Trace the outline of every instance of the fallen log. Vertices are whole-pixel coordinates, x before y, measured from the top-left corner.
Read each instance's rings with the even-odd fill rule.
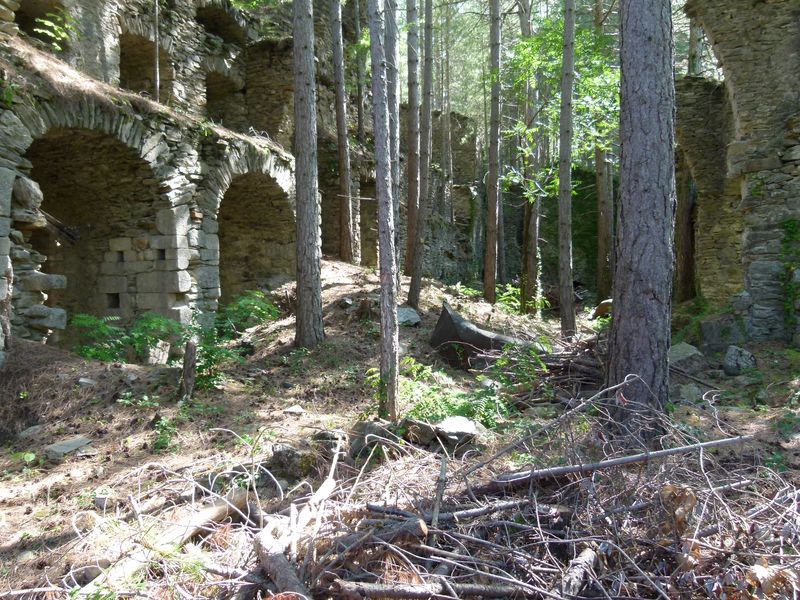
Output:
[[[287,523],[279,519],[269,519],[266,526],[254,537],[254,545],[262,570],[275,584],[280,592],[293,592],[310,597],[310,593],[297,576],[296,570],[285,556],[285,552],[290,542],[291,534]]]
[[[137,573],[148,566],[152,561],[165,552],[170,552],[182,545],[204,529],[207,524],[220,522],[234,514],[241,514],[246,507],[248,494],[247,490],[234,490],[225,497],[216,501],[210,506],[188,516],[184,522],[175,524],[154,535],[149,531],[142,531],[142,538],[149,536],[156,543],[147,543],[144,539],[140,542],[144,545],[133,552],[127,557],[114,564],[78,591],[74,597],[81,598],[89,598],[101,595],[103,589],[124,585],[128,581]]]
[[[557,477],[572,474],[579,474],[583,475],[608,468],[630,464],[644,462],[672,455],[689,453],[695,450],[726,446],[753,440],[753,435],[747,435],[701,443],[674,448],[643,453],[611,459],[594,463],[590,463],[513,472],[504,474],[492,480],[486,487],[492,491],[499,491],[525,484],[537,479]]]
[[[360,598],[383,598],[415,600],[420,599],[426,600],[439,595],[445,595],[449,597],[451,590],[457,593],[460,597],[479,596],[486,598],[507,598],[516,596],[520,594],[531,596],[539,595],[523,587],[517,587],[512,585],[494,584],[480,584],[448,582],[446,585],[441,582],[417,584],[393,583],[386,584],[359,582],[350,582],[336,579],[331,588],[334,597],[351,599]]]

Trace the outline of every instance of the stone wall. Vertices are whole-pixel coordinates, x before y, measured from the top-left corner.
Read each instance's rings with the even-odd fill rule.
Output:
[[[258,283],[292,272],[294,256],[293,159],[278,146],[261,139],[247,138],[187,117],[177,119],[166,108],[130,95],[88,83],[65,65],[54,73],[52,59],[20,39],[0,42],[3,52],[0,66],[16,86],[11,108],[0,110],[0,264],[6,267],[0,286],[0,301],[6,297],[11,264],[14,273],[12,321],[15,335],[37,339],[49,337],[76,312],[121,316],[123,321],[151,310],[187,323],[195,310],[204,315],[216,309],[222,292],[220,277],[220,234],[236,236],[236,231],[221,233],[218,218],[225,201],[232,205],[227,213],[243,210],[259,240],[268,242],[259,250],[269,258],[257,265]],[[239,181],[259,180],[258,194],[243,193]],[[231,258],[249,259],[249,252],[231,244]]]
[[[797,124],[800,119],[800,7],[795,0],[778,0],[743,3],[738,0],[689,0],[686,5],[687,14],[704,28],[725,76],[725,86],[731,106],[733,135],[726,152],[726,184],[724,193],[737,198],[736,207],[743,221],[742,256],[745,287],[749,297],[748,329],[754,339],[792,338],[800,344],[800,328],[787,332],[786,292],[781,282],[787,268],[780,257],[786,221],[800,218],[800,135]],[[738,191],[728,184],[732,181],[739,181]]]
[[[676,81],[677,111],[676,129],[678,144],[685,157],[697,189],[694,229],[696,287],[701,296],[715,306],[723,306],[735,294],[744,290],[744,274],[741,261],[743,224],[743,217],[739,207],[738,178],[726,176],[725,150],[733,137],[732,111],[725,88],[721,83],[694,77],[686,77]]]

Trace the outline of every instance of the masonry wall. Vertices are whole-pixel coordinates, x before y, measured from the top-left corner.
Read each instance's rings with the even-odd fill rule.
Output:
[[[800,23],[800,6],[794,0],[779,0],[743,3],[738,0],[688,0],[685,11],[705,30],[725,75],[725,87],[731,107],[733,135],[726,152],[726,194],[737,199],[736,210],[741,214],[743,229],[741,252],[745,287],[751,303],[748,314],[749,333],[755,339],[793,338],[800,345],[800,328],[787,328],[800,306],[791,307],[783,281],[785,277],[800,280],[800,273],[786,273],[787,266],[781,256],[785,222],[800,218]],[[727,183],[731,181],[739,181],[738,191]]]

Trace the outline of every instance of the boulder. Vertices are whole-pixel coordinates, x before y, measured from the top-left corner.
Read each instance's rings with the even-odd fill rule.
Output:
[[[435,440],[437,435],[436,428],[431,424],[413,419],[407,418],[400,423],[400,428],[403,433],[403,438],[412,443],[422,446],[426,446]]]
[[[381,438],[393,440],[398,438],[389,429],[389,423],[385,421],[359,421],[354,426],[351,432],[350,456],[353,458],[366,457],[370,448],[379,443]]]
[[[462,416],[452,416],[445,419],[435,425],[436,432],[438,440],[449,450],[459,454],[479,443],[485,435],[486,429],[481,425],[475,421]],[[431,449],[435,449],[434,444]]]
[[[710,353],[723,352],[730,344],[740,344],[746,342],[746,331],[742,318],[729,314],[713,315],[705,319],[700,322],[700,347],[703,352]],[[743,306],[747,301],[744,297],[741,301]]]
[[[708,367],[707,361],[703,355],[696,347],[684,342],[671,346],[668,352],[668,359],[670,367],[674,367],[690,374],[696,374]]]
[[[43,201],[43,195],[39,185],[34,181],[26,177],[19,176],[14,182],[12,196],[12,201],[14,206],[26,210],[37,212]]]
[[[421,319],[417,311],[410,307],[404,306],[400,306],[397,310],[398,323],[400,326],[415,327],[421,323]]]
[[[735,345],[730,345],[727,349],[723,363],[723,369],[726,374],[730,376],[736,376],[741,374],[748,370],[756,368],[756,359],[754,355],[748,351]]]

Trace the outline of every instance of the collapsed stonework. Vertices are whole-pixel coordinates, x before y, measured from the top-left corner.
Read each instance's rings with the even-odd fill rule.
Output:
[[[747,332],[753,340],[790,339],[800,346],[800,298],[794,291],[800,282],[800,270],[786,257],[787,229],[800,219],[800,6],[791,0],[743,3],[737,0],[689,0],[685,8],[690,17],[704,29],[724,73],[723,85],[690,77],[678,82],[678,140],[698,189],[695,227],[697,284],[701,293],[719,306],[729,301],[735,292],[737,306],[747,305],[746,320]]]

